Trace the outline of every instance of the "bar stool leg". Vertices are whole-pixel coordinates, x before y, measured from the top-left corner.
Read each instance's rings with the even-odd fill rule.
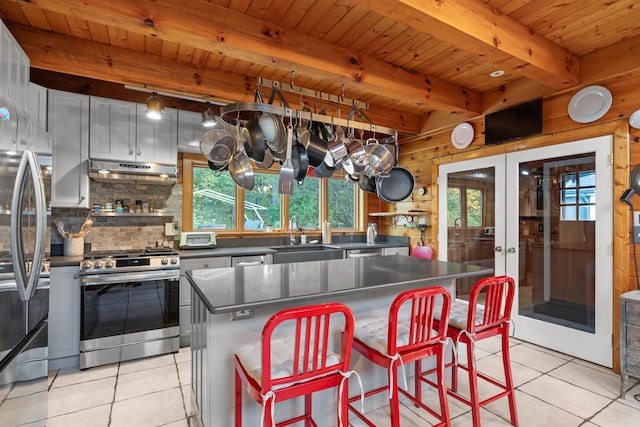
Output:
[[[474,427],[480,427],[480,412],[479,399],[478,384],[476,364],[474,357],[474,343],[472,339],[468,340],[465,340],[467,349],[467,361],[470,392],[470,400],[473,424]]]
[[[391,395],[390,400],[390,409],[391,427],[399,427],[400,425],[398,389],[398,383],[397,368],[395,363],[392,361],[387,371],[388,373],[388,385],[393,383],[393,387],[390,391]]]
[[[518,420],[515,399],[515,394],[510,359],[510,353],[508,331],[508,324],[506,331],[502,335],[502,358],[505,376],[505,383],[508,391],[509,389],[508,399],[510,410],[510,415],[511,425],[518,426]]]
[[[441,424],[447,426],[449,425],[450,416],[447,397],[447,391],[445,375],[445,358],[444,349],[438,352],[436,361],[437,365],[437,372],[438,390],[440,406],[440,411],[443,420]]]
[[[423,382],[420,380],[422,371],[421,366],[421,359],[419,359],[414,362],[415,369],[414,390],[416,400],[422,402],[421,384]],[[413,406],[419,407],[416,402]]]
[[[235,427],[242,427],[242,382],[240,377],[237,371],[235,373]]]

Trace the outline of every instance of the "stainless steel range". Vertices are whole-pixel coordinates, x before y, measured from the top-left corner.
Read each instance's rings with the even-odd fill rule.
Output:
[[[82,282],[81,299],[80,369],[127,360],[179,351],[179,255],[169,248],[148,248],[139,250],[109,251],[87,254],[79,266]]]

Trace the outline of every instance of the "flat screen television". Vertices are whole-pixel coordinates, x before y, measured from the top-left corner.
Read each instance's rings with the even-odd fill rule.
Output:
[[[542,99],[537,99],[532,101],[492,113],[485,115],[485,145],[497,144],[516,140],[527,137],[538,135],[542,134]]]

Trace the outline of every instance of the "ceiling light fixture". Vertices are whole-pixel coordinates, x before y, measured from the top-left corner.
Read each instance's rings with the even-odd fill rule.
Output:
[[[156,92],[153,92],[151,96],[147,99],[147,109],[146,113],[147,117],[151,119],[158,120],[162,118],[163,104],[161,99]]]
[[[207,127],[207,128],[215,126],[216,124],[214,113],[209,102],[206,102],[205,107],[205,108],[202,112],[202,119],[201,123],[203,127]]]
[[[499,77],[505,74],[505,71],[503,70],[495,70],[490,73],[490,74],[491,77],[496,78],[494,77]]]

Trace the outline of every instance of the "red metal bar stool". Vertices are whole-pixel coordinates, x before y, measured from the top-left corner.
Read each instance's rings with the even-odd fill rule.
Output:
[[[317,426],[312,417],[312,401],[311,394],[317,391],[339,386],[338,409],[339,426],[348,427],[347,394],[342,385],[352,372],[349,369],[354,323],[353,315],[349,308],[339,303],[328,303],[316,305],[286,309],[273,315],[266,323],[263,329],[261,343],[252,345],[241,346],[235,355],[235,427],[242,427],[242,389],[246,388],[250,396],[262,406],[262,425],[271,426],[283,426],[303,421],[305,426]],[[276,423],[274,417],[275,403],[298,397],[305,396],[305,413],[287,420]],[[330,338],[332,334],[338,334],[342,331],[342,340],[340,353],[332,352]],[[296,327],[292,336],[290,327]],[[287,330],[288,335],[283,335],[283,330]]]
[[[515,291],[515,284],[513,278],[506,276],[499,276],[481,279],[473,287],[470,294],[469,302],[459,300],[452,304],[450,313],[448,334],[456,344],[461,343],[466,344],[467,366],[459,364],[456,356],[453,363],[446,365],[452,368],[452,387],[448,392],[450,396],[471,406],[473,426],[480,427],[480,407],[506,396],[509,402],[511,425],[518,426],[514,387],[511,368],[509,348],[509,334],[510,318]],[[501,382],[478,371],[476,366],[475,353],[475,345],[478,341],[495,336],[501,337],[501,350],[505,382]],[[478,392],[478,377],[500,388],[500,392],[481,401]],[[463,369],[468,372],[470,392],[469,399],[458,393],[458,369]],[[482,293],[485,298],[484,306],[477,303]]]
[[[413,401],[415,405],[424,409],[441,421],[437,426],[450,426],[450,420],[445,379],[445,356],[447,336],[447,322],[436,322],[436,313],[440,319],[448,319],[450,304],[450,295],[442,286],[406,291],[397,296],[391,305],[388,316],[357,319],[354,335],[353,347],[366,358],[387,370],[388,384],[379,388],[364,393],[365,398],[384,391],[389,391],[391,426],[396,427],[400,425],[398,393],[402,393]],[[422,385],[423,377],[421,360],[431,356],[436,356],[437,389],[439,395],[440,409],[439,413],[422,403]],[[415,372],[414,395],[398,387],[397,368],[406,364],[414,362]],[[353,412],[366,424],[371,427],[376,427],[366,416],[350,404],[361,397],[357,396],[349,399],[349,409]]]

